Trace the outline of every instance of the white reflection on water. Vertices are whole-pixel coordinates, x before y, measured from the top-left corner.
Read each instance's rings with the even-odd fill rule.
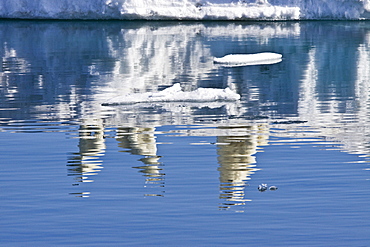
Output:
[[[369,148],[367,144],[369,140],[370,129],[367,123],[367,119],[369,115],[369,93],[370,89],[369,78],[370,55],[369,44],[369,33],[365,32],[362,43],[361,43],[343,50],[341,44],[327,44],[322,47],[313,47],[308,53],[307,63],[300,86],[298,105],[298,111],[300,119],[306,120],[311,132],[305,132],[304,136],[323,136],[327,142],[333,142],[340,143],[343,149],[350,153],[359,154],[369,153]],[[354,60],[354,64],[344,61],[337,63],[333,63],[338,54],[345,54],[353,51],[352,57],[346,59]],[[345,78],[346,74],[353,74],[353,78]],[[341,88],[335,84],[344,84]],[[327,85],[323,89],[323,84]],[[342,74],[343,78],[337,78],[341,76]]]
[[[74,186],[84,182],[92,182],[94,181],[91,177],[98,174],[99,171],[103,168],[102,163],[101,156],[103,156],[105,152],[104,129],[102,124],[97,123],[95,124],[85,125],[81,125],[78,131],[79,135],[78,138],[79,142],[78,147],[79,151],[75,153],[72,153],[73,156],[69,158],[68,165],[68,175],[75,178]]]
[[[146,186],[151,187],[157,187],[160,189],[159,192],[153,193],[148,193],[144,195],[149,196],[164,196],[165,178],[165,174],[163,171],[163,165],[160,161],[161,156],[157,156],[157,148],[156,137],[154,133],[155,128],[127,128],[119,127],[117,130],[116,140],[118,141],[118,146],[125,150],[122,152],[127,152],[134,155],[144,156],[138,160],[143,164],[132,168],[138,169],[140,173],[142,173],[145,178],[145,182]]]
[[[220,127],[220,128],[229,130],[231,135],[227,136],[217,136],[217,143],[222,143],[222,145],[218,145],[218,150],[217,150],[219,166],[218,170],[220,173],[220,188],[221,192],[220,199],[225,199],[226,202],[221,203],[220,209],[226,209],[236,205],[245,205],[245,201],[251,201],[245,198],[245,186],[247,186],[246,181],[251,179],[251,175],[258,170],[256,167],[256,159],[254,155],[257,153],[257,149],[262,146],[268,144],[268,130],[264,124],[251,126]]]
[[[187,126],[181,129],[174,127],[165,134],[191,136],[217,136],[221,199],[225,200],[219,208],[227,208],[231,205],[244,205],[248,197],[244,192],[251,175],[259,169],[254,155],[259,147],[266,145],[281,145],[283,141],[271,137],[287,138],[287,143],[296,145],[313,144],[339,147],[348,153],[369,154],[369,128],[367,122],[369,115],[369,74],[368,69],[370,65],[369,32],[361,23],[354,27],[346,24],[298,23],[132,23],[42,23],[25,24],[8,22],[2,25],[0,40],[2,67],[0,72],[1,112],[0,122],[2,129],[16,132],[49,131],[71,132],[70,136],[79,138],[78,150],[68,162],[68,174],[77,178],[75,184],[90,181],[103,167],[102,157],[105,152],[105,138],[115,137],[119,147],[132,154],[140,156],[141,165],[134,166],[144,177],[145,183],[158,190],[147,195],[164,196],[164,174],[161,157],[166,155],[157,153],[156,128],[163,126]],[[156,92],[179,82],[184,90],[190,91],[200,87],[230,88],[243,97],[237,102],[218,102],[207,104],[196,102],[138,104],[112,107],[102,106],[102,102],[117,95],[133,93]],[[224,68],[214,65],[213,58],[236,52],[241,53],[272,51],[283,54],[283,60],[280,64],[237,68]],[[343,37],[353,38],[350,44]],[[70,126],[78,126],[78,131]],[[321,35],[329,31],[330,35]]]

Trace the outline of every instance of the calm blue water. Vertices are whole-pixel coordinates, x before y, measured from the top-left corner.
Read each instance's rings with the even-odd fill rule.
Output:
[[[370,221],[370,176],[369,172],[370,130],[370,22],[183,22],[90,22],[0,21],[0,52],[2,59],[0,74],[0,201],[0,237],[2,246],[271,246],[368,246]],[[202,87],[217,88],[230,88],[242,96],[239,102],[198,103],[194,102],[159,103],[110,106],[102,106],[103,101],[120,94],[160,91],[179,82],[184,90],[189,91]],[[232,53],[252,53],[270,51],[283,54],[283,61],[277,64],[227,68],[213,64],[213,58]],[[262,183],[277,186],[279,190],[260,192],[257,188]]]

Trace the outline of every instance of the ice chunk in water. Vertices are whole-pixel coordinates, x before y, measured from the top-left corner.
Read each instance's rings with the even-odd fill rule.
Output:
[[[222,65],[231,67],[236,66],[258,65],[267,64],[273,64],[278,63],[282,61],[282,55],[277,53],[269,52],[262,52],[264,53],[248,54],[230,54],[220,58],[214,58],[214,62]]]

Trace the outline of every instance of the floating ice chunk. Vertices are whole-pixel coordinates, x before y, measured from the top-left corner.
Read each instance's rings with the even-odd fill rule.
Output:
[[[258,190],[261,192],[263,192],[267,190],[268,188],[270,191],[274,191],[278,189],[278,187],[276,186],[270,186],[269,188],[267,184],[261,184],[258,186]]]
[[[236,101],[240,99],[240,95],[234,92],[228,88],[224,89],[206,88],[199,88],[193,91],[187,92],[182,91],[179,83],[178,83],[162,91],[158,92],[137,93],[129,94],[124,95],[115,97],[103,103],[103,105],[110,105],[129,104],[140,103],[163,102],[203,102],[226,101]]]
[[[214,58],[214,62],[217,63],[221,64],[222,66],[226,66],[231,67],[252,65],[273,64],[278,63],[282,61],[282,55],[277,53],[267,52],[262,52],[264,53],[248,54],[230,54],[220,58]]]
[[[268,187],[267,184],[262,184],[258,186],[258,190],[261,192],[262,192],[266,191]]]
[[[269,190],[274,191],[278,189],[278,187],[276,186],[271,186],[270,185]]]

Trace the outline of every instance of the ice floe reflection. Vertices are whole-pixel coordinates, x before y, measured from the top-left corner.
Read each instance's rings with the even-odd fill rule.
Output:
[[[247,192],[248,182],[259,168],[255,153],[264,145],[321,145],[325,148],[337,148],[343,151],[360,155],[368,162],[370,128],[368,124],[369,112],[369,100],[370,33],[366,23],[296,23],[292,22],[264,23],[195,23],[89,22],[0,22],[0,54],[2,58],[0,76],[0,122],[1,130],[19,133],[46,132],[65,132],[69,138],[75,138],[77,145],[70,148],[71,155],[68,159],[68,175],[74,178],[73,185],[91,181],[106,165],[103,160],[107,147],[106,140],[112,138],[123,153],[137,155],[137,163],[131,167],[143,175],[143,183],[152,188],[146,195],[165,196],[166,165],[162,160],[166,153],[158,153],[156,137],[163,134],[177,136],[215,137],[215,141],[219,175],[221,208],[228,208],[232,205],[243,205],[250,199]],[[102,104],[118,94],[125,95],[155,94],[173,86],[179,83],[184,92],[193,92],[200,88],[227,89],[241,96],[240,100],[223,102],[140,102],[134,105],[107,106]],[[280,63],[232,68],[216,66],[212,58],[237,53],[254,53],[272,51],[283,55],[284,59]],[[171,126],[168,131],[158,132],[162,126]],[[351,40],[350,46],[344,36]]]

